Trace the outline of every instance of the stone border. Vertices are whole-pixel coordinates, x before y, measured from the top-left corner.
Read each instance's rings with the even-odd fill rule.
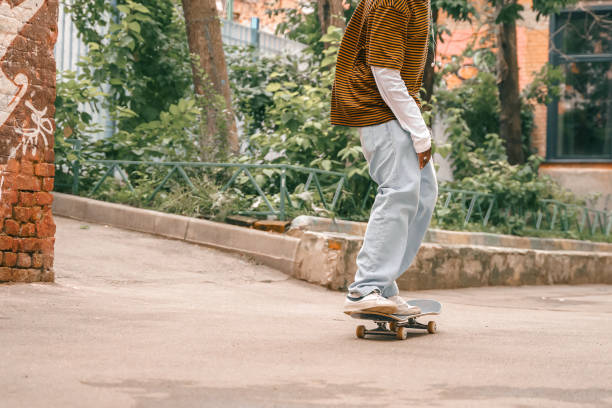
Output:
[[[602,252],[568,251],[554,251],[470,245],[452,245],[429,243],[423,243],[413,264],[397,281],[398,287],[403,290],[445,289],[504,285],[509,286],[553,284],[612,284],[612,253]],[[337,232],[303,231],[297,256],[294,277],[334,289],[345,289],[352,283],[356,270],[356,260],[364,237]]]
[[[285,235],[244,228],[200,219],[170,214],[66,194],[54,192],[53,211],[55,215],[123,228],[191,242],[222,250],[244,254],[262,263],[291,275],[294,273],[294,260],[301,239]]]
[[[445,245],[470,245],[555,251],[557,250],[570,251],[607,252],[612,253],[612,243],[599,242],[565,239],[525,237],[479,232],[466,232],[435,229],[429,229],[423,242]],[[328,232],[341,233],[358,236],[363,236],[365,232],[367,223],[341,220],[334,220],[326,218],[310,216],[299,216],[293,220],[288,234],[298,237],[302,231]]]

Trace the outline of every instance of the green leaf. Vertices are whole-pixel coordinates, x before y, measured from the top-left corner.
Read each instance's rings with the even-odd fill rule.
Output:
[[[120,106],[116,108],[116,109],[120,118],[133,118],[138,116],[138,114],[132,110],[126,107],[122,107]]]
[[[128,25],[129,29],[138,33],[140,33],[140,28],[141,30],[140,24],[139,24],[136,22],[130,22]]]
[[[281,89],[281,84],[279,83],[274,82],[267,85],[266,90],[268,92],[272,93],[276,92]]]
[[[325,67],[336,63],[336,55],[331,55],[326,57],[322,60],[321,65],[323,67]]]
[[[133,10],[146,14],[150,14],[150,12],[148,8],[143,5],[139,3],[132,2],[131,5],[130,5]]]
[[[517,20],[522,18],[520,12],[524,10],[524,8],[520,3],[511,2],[513,3],[508,3],[503,6],[500,11],[496,17],[495,23],[498,24],[507,23],[511,23]]]

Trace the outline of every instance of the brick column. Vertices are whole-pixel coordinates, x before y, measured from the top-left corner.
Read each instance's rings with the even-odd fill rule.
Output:
[[[0,0],[0,282],[10,281],[15,282],[54,281],[53,256],[55,228],[51,210],[54,169],[53,135],[55,128],[54,120],[55,84],[56,71],[53,49],[57,36],[57,20],[58,0]]]

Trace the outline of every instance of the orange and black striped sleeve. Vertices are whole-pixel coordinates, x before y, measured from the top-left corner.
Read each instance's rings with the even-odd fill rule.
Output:
[[[367,27],[365,49],[366,47],[366,64],[381,67],[400,70],[404,64],[407,42],[408,16],[391,6],[380,6],[372,10],[368,18]]]

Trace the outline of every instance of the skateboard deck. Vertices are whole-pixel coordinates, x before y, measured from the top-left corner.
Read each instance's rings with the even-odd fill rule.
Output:
[[[362,324],[356,328],[356,334],[358,338],[363,338],[367,335],[376,335],[393,336],[399,339],[405,339],[409,336],[407,329],[422,329],[426,330],[430,333],[435,333],[437,330],[437,325],[435,321],[430,321],[426,324],[420,323],[416,319],[423,316],[432,315],[437,315],[441,313],[441,304],[435,300],[422,299],[406,300],[411,305],[418,306],[421,310],[421,314],[407,316],[388,314],[376,312],[359,312],[347,313],[352,317],[358,319],[374,321],[379,326],[375,329],[367,329]]]

